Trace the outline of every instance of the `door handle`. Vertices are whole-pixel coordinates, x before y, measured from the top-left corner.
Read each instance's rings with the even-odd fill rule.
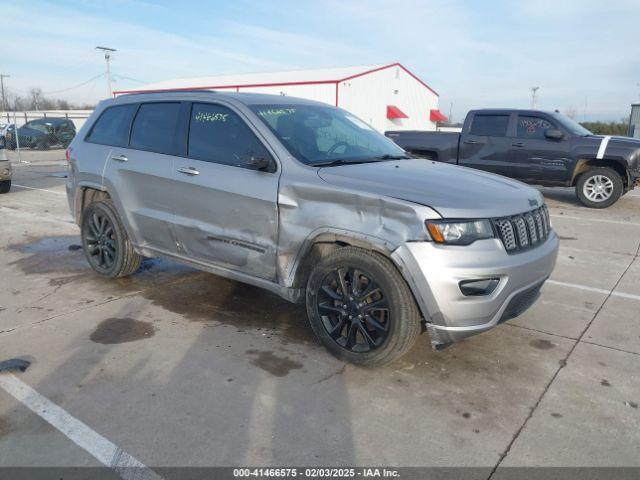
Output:
[[[513,145],[511,146],[518,147],[524,147],[524,143],[520,142],[516,142],[511,144]]]
[[[473,140],[466,140],[462,143],[469,144],[477,144],[480,142]]]
[[[125,155],[115,155],[111,157],[111,159],[120,162],[127,162],[128,160],[127,156]]]
[[[198,175],[200,172],[196,169],[193,167],[180,167],[182,168],[178,168],[178,172],[188,175],[193,176]]]

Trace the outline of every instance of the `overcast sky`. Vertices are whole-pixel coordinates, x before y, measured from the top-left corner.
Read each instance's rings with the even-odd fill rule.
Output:
[[[0,55],[0,73],[12,75],[6,82],[12,90],[23,94],[36,85],[52,96],[79,102],[94,102],[107,95],[106,78],[97,78],[80,87],[69,89],[104,72],[104,60],[94,47],[101,44],[118,49],[112,61],[116,89],[134,88],[142,83],[191,76],[400,62],[440,93],[440,109],[447,115],[452,101],[454,120],[460,120],[469,108],[481,107],[529,107],[531,86],[540,86],[538,107],[574,111],[578,120],[586,119],[617,120],[629,114],[629,103],[640,101],[640,0],[609,0],[453,1],[423,0],[227,1],[149,2],[123,0],[100,2],[54,1],[2,2],[2,49]]]

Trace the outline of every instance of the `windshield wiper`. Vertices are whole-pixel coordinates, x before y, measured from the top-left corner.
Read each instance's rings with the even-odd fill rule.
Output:
[[[322,162],[312,163],[309,165],[316,167],[336,166],[343,165],[353,164],[370,163],[381,161],[377,158],[371,158],[369,159],[352,160],[342,159],[338,159],[326,162]]]
[[[389,160],[409,159],[413,158],[406,155],[399,155],[383,154],[385,155],[369,157],[352,159],[336,159],[331,161],[314,163],[309,164],[312,166],[320,167],[331,166],[335,166],[351,164],[372,163]]]
[[[396,155],[386,154],[381,156],[375,157],[374,158],[381,160],[392,160],[407,159],[411,159],[412,157],[405,155]]]

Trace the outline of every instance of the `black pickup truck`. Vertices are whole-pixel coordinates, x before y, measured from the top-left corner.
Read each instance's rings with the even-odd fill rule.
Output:
[[[604,208],[613,204],[624,194],[640,183],[640,140],[624,137],[597,136],[562,114],[535,110],[494,109],[471,110],[467,115],[461,133],[414,131],[389,131],[385,134],[406,150],[416,156],[483,170],[517,179],[527,183],[547,186],[576,187],[576,194],[584,205],[594,208]]]

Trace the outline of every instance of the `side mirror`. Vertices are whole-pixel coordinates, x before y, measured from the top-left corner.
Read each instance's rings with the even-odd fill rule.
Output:
[[[251,156],[247,163],[250,167],[256,170],[261,171],[271,171],[272,163],[270,159],[265,157],[261,157]]]
[[[547,139],[554,140],[562,140],[564,137],[564,133],[559,129],[554,128],[550,128],[545,131],[545,136]]]

